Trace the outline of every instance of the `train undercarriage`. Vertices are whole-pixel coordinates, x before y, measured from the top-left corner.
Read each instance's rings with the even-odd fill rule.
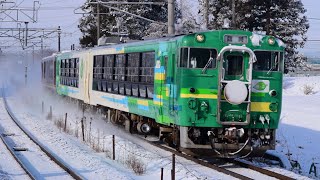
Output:
[[[153,119],[117,110],[113,109],[104,110],[105,111],[109,120],[114,124],[120,125],[124,126],[125,130],[131,133],[135,133],[142,134],[146,136],[153,135],[158,136],[159,139],[172,147],[191,155],[198,156],[230,158],[253,156],[263,156],[266,150],[275,148],[275,130],[271,129],[245,129],[240,126],[238,127],[227,126],[222,128],[185,127],[172,125],[173,126],[166,126],[156,123]]]

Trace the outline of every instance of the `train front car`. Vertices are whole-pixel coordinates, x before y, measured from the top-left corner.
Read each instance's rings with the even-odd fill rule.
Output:
[[[281,110],[283,65],[284,61],[284,46],[281,41],[273,37],[254,34],[250,32],[232,30],[207,32],[185,36],[178,41],[179,57],[176,77],[177,81],[177,105],[175,109],[177,113],[176,124],[179,125],[180,134],[179,139],[181,149],[190,153],[222,157],[242,157],[250,155],[262,155],[266,150],[275,148],[275,132],[278,126]]]

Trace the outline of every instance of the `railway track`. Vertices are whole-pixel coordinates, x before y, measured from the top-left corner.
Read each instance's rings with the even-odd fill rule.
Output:
[[[60,158],[56,155],[33,136],[18,120],[15,116],[10,109],[8,105],[5,97],[3,97],[3,102],[0,103],[0,112],[3,114],[2,117],[7,116],[8,118],[2,120],[2,122],[7,121],[4,125],[0,123],[0,135],[1,139],[14,158],[20,165],[28,175],[32,179],[58,179],[75,179],[79,180],[84,178],[69,166]],[[9,133],[5,131],[14,130],[14,133]],[[26,143],[28,147],[23,147]]]
[[[291,180],[295,179],[275,172],[273,172],[268,170],[242,161],[240,160],[226,160],[218,159],[220,160],[215,159],[199,158],[188,155],[182,152],[177,151],[177,150],[167,146],[163,143],[158,141],[151,141],[147,140],[143,137],[138,135],[138,137],[150,144],[166,151],[168,151],[176,155],[201,165],[215,170],[222,173],[229,175],[236,178],[244,180],[259,179],[276,179],[287,180]]]

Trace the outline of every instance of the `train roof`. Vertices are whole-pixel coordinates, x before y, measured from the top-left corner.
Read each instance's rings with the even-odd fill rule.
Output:
[[[49,58],[53,56],[61,55],[69,53],[80,53],[90,51],[97,51],[102,50],[106,48],[118,48],[143,45],[153,44],[157,44],[160,42],[170,42],[179,40],[185,38],[183,37],[188,37],[193,36],[200,33],[206,33],[204,34],[211,33],[215,33],[219,34],[222,32],[226,34],[229,33],[236,34],[237,32],[241,32],[241,34],[245,34],[249,35],[253,34],[256,35],[258,34],[249,31],[239,30],[211,30],[209,31],[202,31],[194,32],[187,34],[183,34],[172,36],[165,37],[152,39],[137,41],[125,42],[127,43],[109,44],[103,45],[77,50],[72,50],[74,51],[69,50],[63,51],[59,53],[56,53],[46,58]],[[262,34],[261,35],[257,35],[262,37],[267,36]],[[280,44],[279,42],[280,45],[282,41],[276,38],[276,39],[280,41]]]

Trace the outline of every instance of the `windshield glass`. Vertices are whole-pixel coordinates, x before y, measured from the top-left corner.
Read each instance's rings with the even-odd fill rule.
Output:
[[[243,71],[243,56],[237,55],[228,55],[226,59],[225,60],[226,71],[226,75],[231,75],[235,76],[242,75]]]
[[[209,64],[208,68],[215,68],[216,66],[216,60],[217,52],[215,49],[195,48],[182,48],[181,51],[181,56],[180,67],[191,68],[204,68],[208,62],[210,58],[213,58],[210,65]]]
[[[253,65],[253,69],[257,71],[279,71],[282,69],[280,69],[282,62],[283,57],[283,53],[272,51],[255,51],[255,53],[257,60]]]

